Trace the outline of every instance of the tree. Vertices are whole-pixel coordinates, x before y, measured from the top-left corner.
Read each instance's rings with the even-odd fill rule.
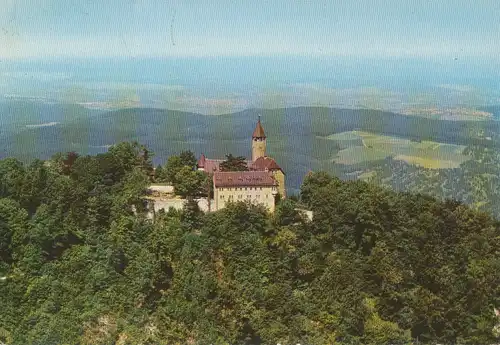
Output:
[[[197,160],[193,152],[189,150],[185,150],[180,153],[179,156],[181,163],[184,166],[188,166],[194,169],[195,169],[197,164]]]
[[[226,160],[221,163],[220,166],[221,171],[248,171],[248,167],[246,161],[246,159],[242,156],[238,156],[236,157],[231,154],[227,155],[226,156]]]
[[[184,227],[190,231],[198,230],[202,223],[202,219],[203,213],[200,209],[198,203],[192,197],[188,197],[185,202],[183,208],[182,212],[180,217],[181,223]]]
[[[388,344],[411,344],[411,335],[409,330],[404,330],[399,327],[397,323],[384,320],[380,317],[376,311],[374,299],[366,299],[365,304],[368,310],[368,314],[369,316],[365,322],[364,327],[364,338],[363,344],[369,345]]]
[[[123,188],[121,192],[123,199],[122,199],[125,205],[133,205],[137,211],[145,211],[145,203],[143,198],[146,193],[147,188],[149,184],[149,179],[145,172],[138,168],[137,168],[127,174],[123,184]]]
[[[111,169],[115,170],[115,175],[122,177],[127,171],[131,171],[135,167],[139,167],[149,176],[151,176],[153,169],[151,160],[152,154],[145,146],[135,142],[122,142],[109,148],[107,155],[111,158]]]
[[[301,188],[302,196],[315,215],[311,222],[303,221],[296,211],[296,200],[282,199],[272,215],[261,205],[235,201],[220,211],[204,214],[193,197],[206,190],[209,176],[181,163],[175,177],[175,189],[186,197],[184,209],[158,213],[154,223],[140,212],[149,180],[142,161],[142,151],[133,145],[121,145],[118,151],[99,155],[77,157],[68,175],[37,160],[27,167],[12,159],[0,160],[0,307],[0,342],[15,344],[41,343],[54,344],[134,343],[163,345],[177,343],[208,344],[212,343],[263,344],[408,344],[413,337],[425,343],[493,344],[499,337],[492,329],[499,322],[492,309],[500,307],[500,223],[489,215],[453,201],[441,202],[428,196],[398,193],[359,181],[343,182],[322,172],[309,175]]]
[[[19,251],[19,247],[23,244],[23,239],[28,228],[28,224],[27,220],[28,216],[27,212],[18,205],[18,203],[8,198],[2,198],[0,201],[0,264],[2,261],[10,264],[12,254]]]
[[[206,195],[210,200],[214,198],[214,189],[212,177],[214,175],[210,175],[206,174],[205,182],[204,183],[204,187]]]
[[[155,182],[159,183],[168,181],[168,178],[166,173],[166,169],[165,169],[160,165],[158,165],[154,173],[154,178]]]
[[[183,167],[188,167],[192,170],[195,170],[197,162],[193,152],[189,151],[183,151],[178,155],[173,155],[168,158],[167,162],[158,175],[162,182],[167,182],[173,185],[177,183],[176,176]]]
[[[334,181],[339,184],[340,180],[331,176],[325,172],[311,172],[306,176],[300,189],[300,195],[301,201],[305,203],[306,205],[310,203],[313,197],[315,192],[316,192],[322,187],[327,186],[330,182]]]
[[[176,194],[185,197],[193,197],[198,196],[204,192],[205,183],[207,176],[203,172],[199,171],[193,171],[189,166],[184,166],[179,170],[175,176],[173,185]]]
[[[164,168],[164,175],[166,178],[166,182],[168,182],[172,184],[173,185],[177,183],[176,176],[178,173],[184,166],[180,157],[175,155],[169,157],[166,164]]]
[[[12,158],[7,158],[0,161],[0,197],[9,197],[15,200],[19,200],[21,194],[21,190],[25,173],[25,168],[21,162],[16,159]]]
[[[286,199],[277,204],[276,209],[274,215],[275,222],[281,226],[285,226],[289,225],[294,224],[302,220],[300,213],[296,209],[296,202],[290,199]]]
[[[73,165],[79,156],[78,153],[74,152],[68,152],[66,155],[65,159],[63,161],[63,169],[62,173],[65,175],[69,175],[71,173]]]
[[[23,185],[22,190],[21,188],[20,202],[23,207],[27,209],[30,214],[34,214],[37,208],[44,200],[47,196],[47,189],[50,185],[50,176],[43,161],[39,160],[34,160],[28,167],[24,176]]]

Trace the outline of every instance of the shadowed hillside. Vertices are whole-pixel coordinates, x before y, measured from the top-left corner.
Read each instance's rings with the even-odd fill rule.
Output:
[[[287,174],[288,189],[296,191],[305,173],[310,170],[324,169],[346,177],[345,170],[355,171],[364,165],[344,167],[333,162],[341,148],[338,142],[322,138],[332,134],[355,130],[361,130],[373,133],[410,139],[417,141],[426,140],[450,144],[467,145],[498,146],[498,123],[494,121],[448,121],[409,116],[373,110],[334,109],[315,107],[305,107],[278,109],[251,109],[236,113],[216,116],[209,116],[193,113],[157,109],[139,108],[110,111],[98,114],[77,106],[62,108],[58,105],[45,105],[44,116],[38,119],[39,110],[25,107],[14,111],[25,114],[23,122],[15,126],[8,126],[0,139],[2,148],[1,157],[13,156],[25,161],[35,158],[48,158],[54,153],[64,151],[76,151],[83,154],[94,154],[106,151],[109,146],[117,142],[136,140],[147,145],[155,154],[155,164],[163,163],[170,155],[186,149],[194,151],[197,155],[204,153],[209,157],[222,157],[228,153],[250,156],[250,137],[257,115],[261,114],[268,138],[268,154],[276,158]],[[26,125],[44,123],[50,125],[25,127]],[[12,107],[2,108],[4,112],[13,112]],[[383,155],[379,157],[374,154],[373,160],[384,159]]]

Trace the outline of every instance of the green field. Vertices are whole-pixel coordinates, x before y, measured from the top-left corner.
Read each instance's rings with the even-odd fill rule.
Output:
[[[357,164],[370,161],[374,161],[383,159],[387,157],[392,157],[397,160],[402,160],[408,163],[432,169],[454,168],[470,158],[462,154],[465,147],[461,145],[447,144],[430,141],[423,141],[419,142],[391,136],[380,135],[368,132],[360,131],[348,131],[327,136],[326,139],[336,141],[341,149],[333,160],[337,163],[347,165]]]
[[[258,115],[262,115],[265,131],[268,138],[267,153],[274,158],[286,172],[288,189],[297,192],[305,175],[310,171],[324,170],[344,178],[355,176],[357,172],[373,168],[382,158],[391,157],[433,168],[455,167],[468,158],[461,155],[462,145],[500,148],[500,121],[484,121],[464,122],[436,120],[365,109],[334,109],[318,107],[307,107],[272,109],[251,109],[236,113],[217,116],[212,116],[161,109],[145,108],[122,109],[113,111],[96,110],[90,111],[79,106],[48,104],[26,105],[22,102],[0,103],[0,158],[15,157],[26,163],[36,158],[47,159],[58,152],[76,151],[80,154],[98,154],[106,151],[109,145],[123,141],[137,141],[147,146],[153,153],[154,164],[164,164],[169,156],[184,150],[192,150],[198,156],[203,153],[210,157],[223,157],[229,153],[248,157],[250,153],[250,138]],[[410,138],[433,141],[414,142]]]

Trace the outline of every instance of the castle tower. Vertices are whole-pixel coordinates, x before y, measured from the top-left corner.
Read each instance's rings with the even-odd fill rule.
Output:
[[[255,162],[258,158],[263,157],[265,157],[266,147],[266,138],[263,127],[262,127],[260,119],[260,114],[259,117],[258,122],[252,136],[252,161]]]

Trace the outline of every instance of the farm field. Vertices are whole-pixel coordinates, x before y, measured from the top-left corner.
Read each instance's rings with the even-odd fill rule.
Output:
[[[164,164],[170,155],[178,153],[183,150],[192,150],[197,157],[202,153],[210,157],[223,157],[229,153],[246,156],[250,154],[249,137],[258,115],[262,115],[268,140],[268,154],[276,159],[287,174],[287,189],[297,194],[303,178],[309,171],[325,170],[342,178],[355,178],[359,172],[372,168],[387,157],[391,157],[433,168],[455,167],[468,158],[460,154],[464,147],[477,145],[498,148],[500,144],[500,121],[444,121],[365,109],[336,109],[320,107],[306,107],[271,109],[251,109],[240,112],[214,116],[152,108],[138,108],[91,111],[79,106],[37,103],[26,105],[21,101],[0,103],[0,158],[14,157],[26,163],[39,159],[47,159],[58,152],[74,151],[82,155],[103,153],[113,144],[125,141],[136,141],[147,146],[154,153],[153,160],[155,165]]]
[[[341,149],[333,159],[334,162],[339,164],[350,165],[379,160],[389,157],[409,163],[431,169],[438,169],[455,168],[470,158],[462,153],[465,147],[461,145],[447,144],[430,141],[414,141],[407,139],[392,136],[380,135],[363,131],[349,131],[326,136],[325,139],[336,141]]]

